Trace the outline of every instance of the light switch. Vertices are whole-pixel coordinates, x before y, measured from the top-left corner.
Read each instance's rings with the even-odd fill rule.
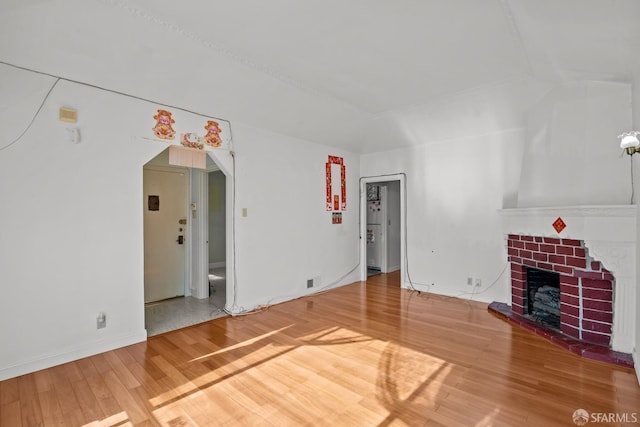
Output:
[[[242,217],[247,217],[247,208],[242,208]]]

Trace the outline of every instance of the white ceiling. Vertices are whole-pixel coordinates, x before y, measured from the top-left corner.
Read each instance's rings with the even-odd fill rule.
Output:
[[[522,127],[524,111],[559,81],[587,79],[628,82],[640,67],[640,0],[238,0],[234,1],[100,0],[1,0],[0,33],[0,60],[121,91],[305,139],[364,153]]]

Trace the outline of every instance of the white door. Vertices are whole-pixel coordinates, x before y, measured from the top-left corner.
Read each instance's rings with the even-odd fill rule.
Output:
[[[185,264],[186,206],[186,173],[144,169],[144,281],[145,303],[184,295],[185,285]]]

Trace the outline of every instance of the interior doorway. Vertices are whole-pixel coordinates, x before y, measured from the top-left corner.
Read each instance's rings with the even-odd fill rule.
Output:
[[[226,276],[227,264],[226,249],[227,245],[226,236],[226,175],[216,167],[207,169],[207,218],[206,222],[207,226],[207,238],[206,242],[207,256],[207,266],[209,289],[209,294],[214,305],[221,307],[225,307],[227,302],[226,295]]]
[[[361,178],[361,231],[361,280],[376,274],[400,271],[401,284],[405,284],[405,267],[406,263],[405,244],[406,239],[405,184],[404,174],[376,177]]]
[[[212,274],[208,260],[210,251],[218,255],[221,246],[223,259],[226,263],[226,177],[218,168],[214,160],[207,155],[207,170],[169,165],[168,148],[143,166],[144,249],[145,253],[144,275],[145,325],[148,337],[206,321],[225,315],[227,273],[224,264],[215,266]],[[209,222],[210,218],[208,206],[212,206],[214,213],[214,240],[208,237]],[[209,186],[208,177],[210,173],[222,184],[222,192],[216,184]],[[165,222],[158,221],[161,215],[170,216]],[[180,274],[173,271],[176,264],[181,266]],[[169,250],[162,250],[161,246],[166,246]]]

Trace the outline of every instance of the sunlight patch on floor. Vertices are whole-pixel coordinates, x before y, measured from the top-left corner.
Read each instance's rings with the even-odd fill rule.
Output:
[[[125,423],[130,420],[126,411],[123,411],[116,414],[110,416],[102,420],[96,421],[89,423],[83,425],[82,427],[103,427],[122,426],[131,425],[131,423]]]
[[[210,363],[211,371],[192,379],[184,377],[160,355],[153,358],[154,362],[178,384],[174,389],[150,399],[155,414],[164,424],[176,419],[188,425],[206,422],[205,413],[216,413],[216,421],[222,423],[226,420],[237,422],[239,417],[249,423],[264,420],[294,422],[309,418],[309,412],[321,414],[341,414],[349,418],[365,415],[370,420],[404,422],[402,411],[405,407],[434,412],[434,402],[443,397],[441,387],[454,366],[440,359],[393,342],[378,340],[343,327],[327,328],[295,339],[285,332],[296,325],[292,324],[233,345],[192,359],[188,362]],[[280,395],[300,401],[300,413],[280,406],[274,397]],[[363,383],[376,384],[369,395],[364,398],[370,403],[362,408],[363,395],[352,390],[358,389]],[[364,369],[357,357],[374,360],[372,368]],[[334,372],[343,372],[338,377]],[[395,381],[398,376],[404,381]],[[221,411],[225,415],[219,420]]]

